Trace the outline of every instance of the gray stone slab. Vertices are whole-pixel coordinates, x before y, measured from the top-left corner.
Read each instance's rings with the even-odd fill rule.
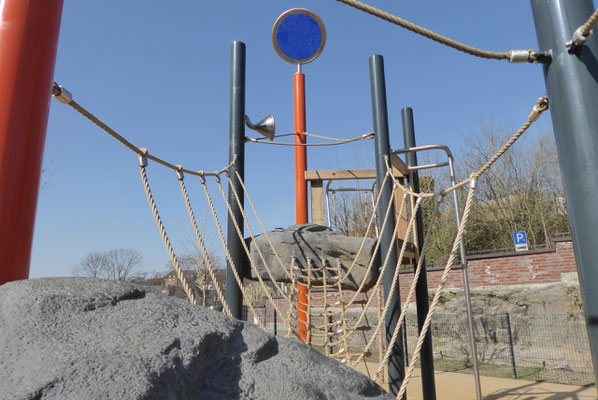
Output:
[[[348,290],[356,290],[365,278],[364,289],[368,290],[374,285],[379,275],[380,261],[379,252],[374,254],[376,239],[366,238],[362,252],[356,257],[364,238],[347,236],[324,226],[313,224],[306,224],[302,225],[293,225],[284,230],[273,231],[268,233],[275,249],[287,268],[291,261],[292,257],[296,257],[296,265],[306,270],[308,259],[312,260],[313,268],[321,270],[324,263],[334,267],[340,263],[343,274],[349,269],[355,259],[356,264],[351,273],[343,282],[343,289]],[[263,261],[258,252],[256,246],[260,249],[266,262],[270,269],[275,280],[283,282],[290,282],[289,276],[282,269],[264,234],[255,237],[255,242],[249,238],[245,240],[249,245],[251,256],[262,279],[269,280]],[[246,277],[249,279],[257,279],[257,275],[248,263]],[[312,273],[312,278],[315,283],[322,277],[322,271]],[[375,258],[371,269],[367,269],[373,256]],[[334,271],[328,271],[328,277],[335,275]]]
[[[0,399],[277,399],[392,399],[380,387],[366,377],[322,355],[300,343],[266,334],[252,325],[231,319],[220,313],[168,297],[144,287],[127,283],[79,278],[53,278],[13,282],[0,286]]]

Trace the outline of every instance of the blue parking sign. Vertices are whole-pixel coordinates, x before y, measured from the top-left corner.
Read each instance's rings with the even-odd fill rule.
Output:
[[[515,250],[518,251],[524,251],[528,250],[528,244],[527,239],[526,232],[522,231],[518,232],[513,232],[513,237],[515,245]]]

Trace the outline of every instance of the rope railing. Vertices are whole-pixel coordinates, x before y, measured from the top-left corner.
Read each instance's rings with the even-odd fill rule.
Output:
[[[55,82],[53,84],[52,94],[62,103],[70,106],[97,126],[129,149],[137,154],[164,166],[176,172],[180,171],[187,174],[199,177],[208,176],[217,176],[223,174],[231,167],[235,160],[229,165],[221,170],[210,173],[202,171],[193,171],[174,164],[152,155],[146,149],[137,147],[106,124],[97,117],[75,101],[70,92],[60,85]]]
[[[422,36],[454,49],[479,58],[498,60],[507,60],[511,63],[541,63],[549,61],[549,56],[543,53],[540,53],[533,50],[513,50],[506,52],[496,52],[481,50],[446,37],[396,16],[356,0],[335,0],[337,1],[389,22]]]
[[[574,51],[581,46],[590,39],[593,35],[593,30],[598,23],[598,10],[596,10],[583,25],[582,25],[575,31],[571,40],[564,45],[570,48],[571,51]]]
[[[294,143],[276,142],[252,138],[246,137],[245,141],[249,143],[255,143],[272,145],[283,146],[313,147],[317,147],[336,146],[363,140],[370,140],[374,138],[374,133],[368,133],[354,138],[346,139],[337,139],[327,138],[326,139],[333,141],[332,143]],[[325,138],[321,136],[313,135],[313,134],[308,136],[321,138]]]
[[[588,36],[598,23],[598,10],[596,10],[590,17],[586,23],[581,26],[581,34],[584,36]]]

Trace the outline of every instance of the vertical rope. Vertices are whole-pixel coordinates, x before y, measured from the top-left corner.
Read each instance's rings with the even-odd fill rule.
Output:
[[[184,290],[190,302],[197,305],[195,296],[189,284],[185,278],[165,229],[165,228],[160,216],[152,194],[146,172],[147,160],[144,156],[140,156],[140,169],[142,181],[144,186],[147,198],[155,220],[168,253],[172,264]]]
[[[416,268],[414,272],[414,276],[408,295],[402,308],[400,316],[389,343],[383,359],[379,366],[375,377],[375,381],[383,373],[385,364],[387,363],[392,351],[391,351],[394,346],[395,345],[399,335],[400,329],[405,319],[408,307],[412,300],[416,290],[417,283],[421,274],[424,257],[425,252],[430,241],[430,239],[437,217],[439,214],[440,206],[446,197],[441,195],[441,198],[434,210],[424,240],[424,242]]]
[[[264,289],[266,296],[271,304],[278,314],[282,315],[277,305],[274,301],[257,268],[254,263],[249,250],[243,236],[244,236],[235,218],[229,219],[232,221],[238,234],[241,239],[240,241],[247,255],[251,265],[254,270],[258,280]],[[227,199],[224,189],[220,180],[217,177],[216,181],[228,209],[229,215],[233,215],[231,206]],[[272,281],[288,302],[290,301],[270,275]],[[267,265],[257,245],[256,246],[265,266]],[[233,194],[234,192],[238,203],[240,206],[240,201],[233,187]],[[245,214],[243,211],[243,216],[247,224],[248,229],[250,228]]]
[[[206,179],[200,180],[215,222],[222,244],[223,244],[227,260],[230,264],[233,275],[242,293],[244,299],[253,315],[254,315],[261,329],[266,331],[265,325],[258,316],[245,290],[242,280],[237,271],[234,261],[233,261],[224,237],[223,231],[214,207],[211,195],[207,186]],[[215,178],[219,181],[219,176]]]
[[[364,355],[372,345],[375,340],[376,333],[381,329],[389,309],[391,301],[394,297],[400,271],[400,264],[404,256],[406,250],[407,242],[408,241],[404,240],[400,252],[395,268],[395,272],[387,300],[382,313],[381,320],[379,320],[376,330],[369,341],[363,353],[352,365],[353,366],[360,362]],[[410,219],[405,236],[408,237],[412,231],[415,221],[416,214],[423,200],[417,202],[414,211]],[[393,237],[397,237],[400,219],[396,219],[395,228],[393,232]],[[387,254],[386,260],[388,260],[391,252],[389,251]],[[361,318],[356,325],[357,327],[361,322]],[[378,281],[381,282],[382,272]],[[382,238],[383,234],[380,235]]]
[[[195,216],[194,215],[182,173],[177,170],[177,175],[188,212],[200,250],[201,250],[204,261],[216,290],[219,299],[226,313],[231,318],[232,314],[220,287],[215,275],[214,269],[210,260],[205,244],[199,231]],[[205,290],[204,292],[204,307],[205,305]]]
[[[416,366],[416,363],[419,358],[421,348],[427,333],[431,324],[431,319],[438,303],[443,289],[450,272],[459,247],[460,241],[464,234],[472,206],[475,190],[475,181],[472,181],[468,194],[460,228],[456,236],[439,285],[436,292],[421,330],[416,347],[414,351],[413,356],[397,397],[397,399],[402,399],[412,374]]]

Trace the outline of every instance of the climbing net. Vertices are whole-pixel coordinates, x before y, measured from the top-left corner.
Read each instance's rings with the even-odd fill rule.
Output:
[[[514,144],[548,107],[547,97],[540,98],[534,106],[525,123],[514,135],[484,166],[464,180],[437,193],[417,193],[404,186],[402,199],[394,199],[398,190],[393,190],[383,215],[371,215],[363,240],[351,265],[343,266],[340,261],[323,256],[319,259],[300,262],[297,258],[283,259],[261,220],[236,165],[236,160],[222,169],[214,172],[195,171],[170,163],[150,154],[148,150],[135,146],[76,102],[68,92],[58,84],[54,84],[53,93],[58,100],[72,107],[139,156],[141,178],[149,204],[174,269],[190,302],[196,304],[197,300],[191,284],[186,278],[157,207],[148,178],[150,161],[172,170],[178,181],[198,247],[224,312],[232,317],[231,309],[219,284],[206,241],[199,229],[187,188],[190,179],[201,186],[234,278],[241,291],[244,302],[259,327],[266,330],[267,321],[256,310],[248,290],[246,275],[240,273],[231,255],[214,202],[214,197],[222,197],[246,256],[252,275],[261,287],[268,303],[277,312],[286,328],[286,337],[295,336],[309,345],[321,348],[328,355],[354,368],[363,361],[368,373],[380,383],[384,378],[384,368],[392,352],[420,277],[427,244],[443,202],[449,193],[468,187],[461,223],[453,242],[441,279],[431,303],[397,398],[402,398],[416,365],[420,352],[467,226],[478,179]],[[387,251],[378,264],[373,256],[369,261],[365,274],[354,290],[346,290],[348,281],[353,278],[357,260],[362,254],[369,236],[375,225],[376,217],[379,222],[379,239],[389,232],[399,248],[397,259],[391,259],[392,251]],[[399,271],[404,259],[417,259],[414,277],[394,331],[386,333],[384,322],[398,293]],[[408,240],[413,234],[416,216],[419,209],[427,203],[432,205],[433,212],[423,244],[417,255],[412,255]],[[258,241],[243,204],[246,199],[266,241]],[[371,355],[377,343],[379,357],[377,370],[372,376],[364,360]],[[390,181],[396,189],[404,184],[395,177],[389,161],[383,185]],[[279,281],[291,282],[291,289],[286,291],[274,277],[273,267],[281,268],[284,278]],[[399,229],[402,215],[410,204],[412,208],[405,232]],[[382,279],[389,271],[394,271],[391,287],[383,294]],[[352,341],[358,334],[362,334],[365,345],[352,353]],[[371,325],[367,312],[377,304],[377,323]],[[244,228],[234,217],[233,209],[241,209]],[[308,286],[307,297],[297,296],[299,285]],[[264,254],[266,250],[274,254],[274,265],[269,265]],[[373,209],[379,209],[383,191],[378,191]],[[390,222],[394,203],[398,203],[394,227]],[[375,241],[373,255],[381,251],[381,239]],[[306,313],[307,321],[303,324],[297,319],[300,312]],[[349,319],[348,310],[355,310],[361,305],[361,311]],[[233,195],[227,196],[222,182],[228,183]],[[245,240],[245,228],[251,239],[254,252]],[[233,181],[239,182],[242,190],[236,190]],[[210,182],[219,194],[213,195]],[[367,339],[366,331],[372,332]]]

